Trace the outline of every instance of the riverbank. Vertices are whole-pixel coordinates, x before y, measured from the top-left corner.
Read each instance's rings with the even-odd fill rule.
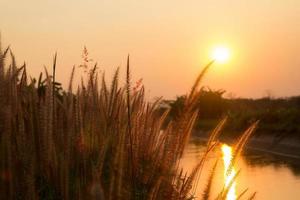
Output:
[[[258,151],[271,154],[277,156],[283,157],[291,159],[298,159],[300,164],[300,142],[295,139],[291,138],[286,138],[279,141],[277,141],[270,137],[265,137],[261,138],[251,138],[246,148],[253,151]]]
[[[292,160],[300,165],[300,140],[296,138],[284,138],[280,140],[275,139],[274,137],[268,136],[262,136],[258,137],[252,137],[249,141],[245,148],[246,153],[251,152],[260,152],[273,155],[279,157]],[[236,139],[231,137],[225,136],[224,136],[219,139],[224,143],[233,144],[235,140]],[[194,137],[202,141],[207,141],[206,133],[204,134],[195,133],[193,137]]]

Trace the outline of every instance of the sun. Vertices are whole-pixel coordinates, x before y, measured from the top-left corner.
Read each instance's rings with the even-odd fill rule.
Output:
[[[228,61],[230,56],[230,52],[228,48],[224,46],[218,46],[214,48],[212,54],[212,59],[216,61],[216,62],[223,63],[227,62]]]

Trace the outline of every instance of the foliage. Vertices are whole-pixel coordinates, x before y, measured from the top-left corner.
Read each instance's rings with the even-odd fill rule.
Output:
[[[237,98],[235,99],[227,99],[223,97],[225,90],[214,90],[202,88],[196,108],[199,108],[199,116],[196,122],[196,129],[207,131],[212,129],[223,116],[228,116],[228,122],[225,131],[232,134],[241,132],[246,127],[250,125],[256,120],[260,120],[260,125],[257,130],[257,136],[262,135],[268,135],[280,138],[291,136],[300,138],[300,97],[298,96],[286,98],[282,98],[274,99],[270,98],[250,99]],[[165,101],[170,105],[171,109],[170,115],[174,117],[183,105],[185,96],[178,96],[175,101]]]

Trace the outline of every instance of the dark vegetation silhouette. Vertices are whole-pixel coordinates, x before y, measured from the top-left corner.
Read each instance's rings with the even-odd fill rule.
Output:
[[[236,137],[236,134],[242,131],[244,126],[248,126],[257,120],[260,120],[260,124],[256,132],[255,136],[270,136],[278,139],[291,138],[300,139],[300,96],[297,96],[285,98],[274,98],[266,97],[258,99],[235,98],[231,99],[223,97],[225,92],[224,90],[213,90],[209,88],[202,88],[196,108],[198,108],[198,118],[196,122],[196,129],[207,131],[213,128],[224,115],[228,116],[228,121],[224,131],[229,133],[229,136]],[[170,117],[177,115],[178,111],[184,106],[185,96],[179,96],[173,101],[164,100],[164,104],[171,106]]]

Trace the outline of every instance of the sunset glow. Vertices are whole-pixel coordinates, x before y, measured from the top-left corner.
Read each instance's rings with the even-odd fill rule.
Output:
[[[45,65],[50,72],[52,61],[51,56],[57,51],[58,57],[57,80],[61,82],[64,87],[68,87],[69,75],[73,66],[81,64],[81,50],[86,46],[94,62],[98,62],[102,71],[106,72],[107,77],[113,74],[115,68],[125,66],[125,60],[127,53],[131,55],[135,72],[136,79],[142,78],[151,98],[159,96],[170,98],[183,94],[190,84],[198,70],[197,66],[203,66],[212,59],[216,60],[218,73],[210,73],[203,84],[208,85],[212,88],[225,90],[240,97],[260,98],[264,95],[266,90],[271,90],[277,97],[284,96],[297,95],[300,89],[300,73],[293,73],[299,69],[300,33],[300,1],[295,0],[287,1],[242,1],[234,0],[229,4],[226,0],[214,1],[192,1],[188,3],[181,1],[129,1],[122,1],[117,3],[113,1],[82,0],[74,1],[68,0],[64,1],[52,0],[39,1],[35,0],[20,1],[2,0],[0,5],[3,9],[0,14],[2,47],[9,45],[13,48],[18,63],[27,62],[29,74],[33,77],[38,77],[40,72],[44,70]],[[80,71],[74,76],[74,84],[80,83]],[[261,70],[272,72],[272,76],[266,76],[261,74]],[[256,77],[255,82],[249,77]],[[177,77],[182,77],[180,83]],[[171,71],[174,76],[169,76]]]
[[[216,47],[213,51],[213,55],[212,56],[213,60],[215,60],[215,61],[220,63],[224,63],[228,61],[230,57],[230,52],[228,48],[221,46]]]

